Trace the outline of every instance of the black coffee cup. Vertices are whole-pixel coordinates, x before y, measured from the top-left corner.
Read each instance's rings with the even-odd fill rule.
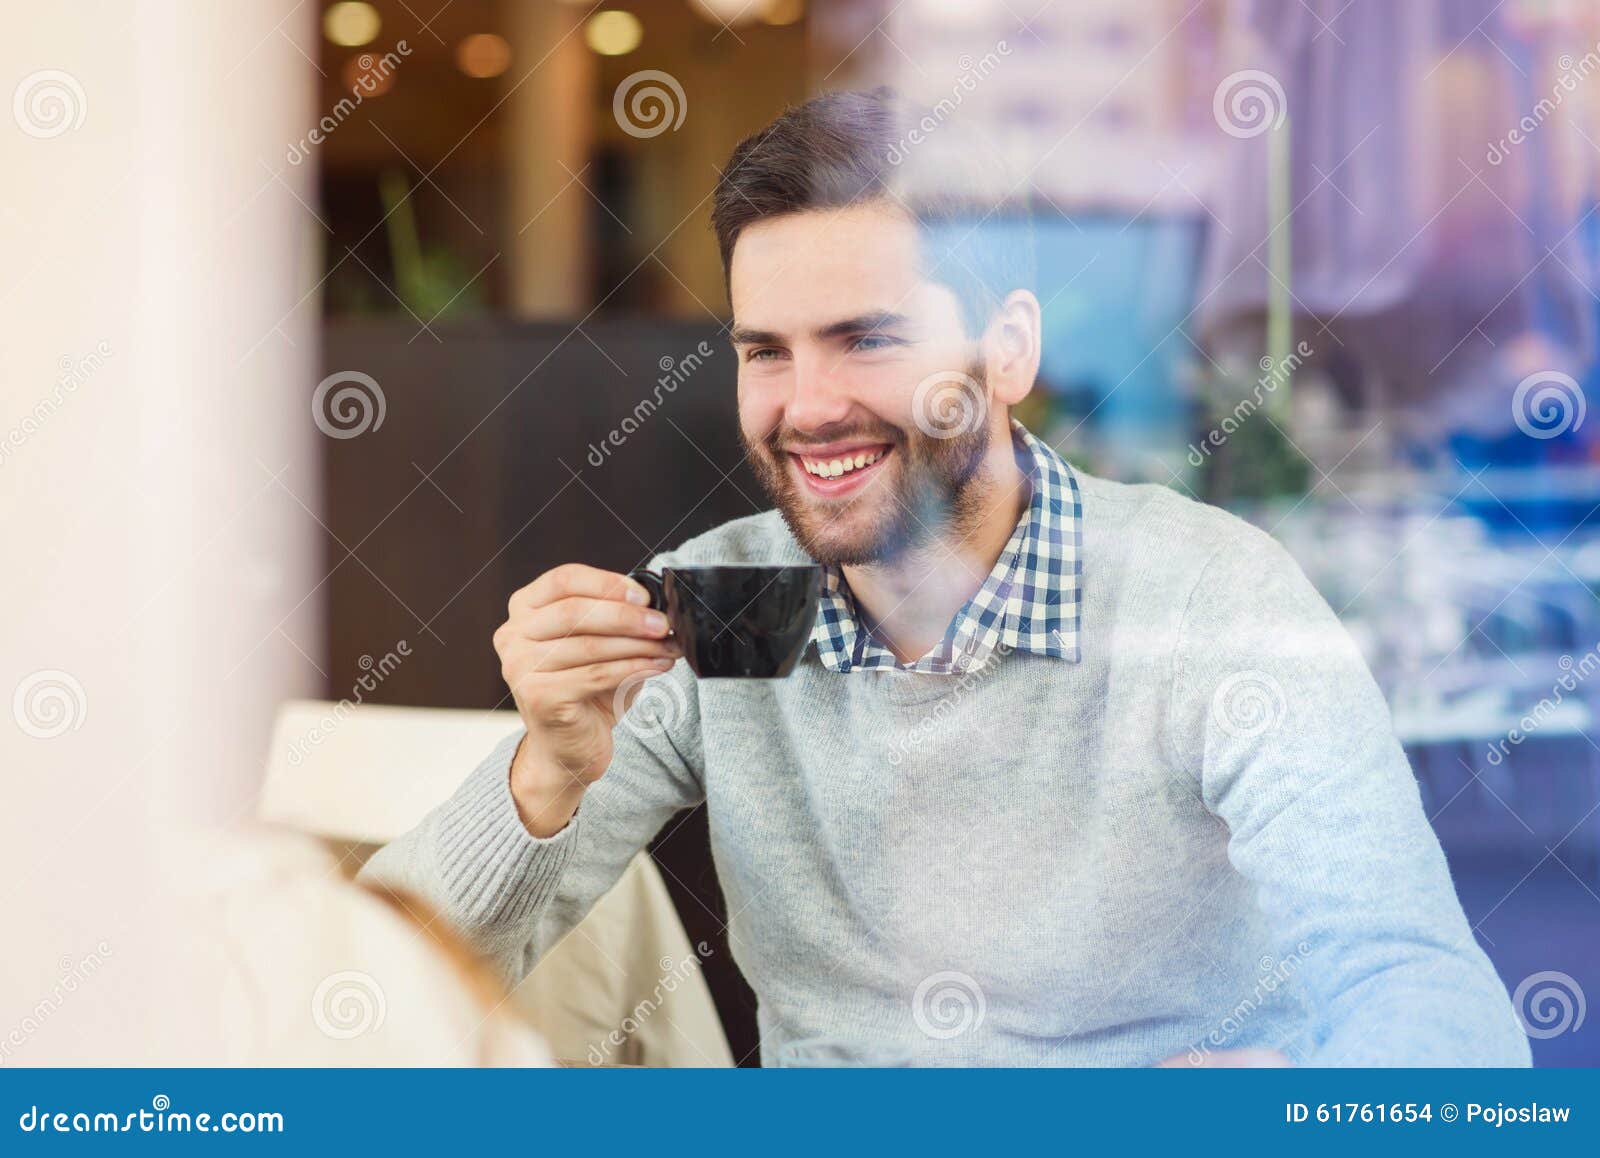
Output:
[[[664,612],[691,668],[700,678],[780,678],[792,673],[814,629],[821,590],[821,568],[813,565],[800,566],[723,566],[667,567],[660,573],[641,568],[628,575],[648,591],[654,608]]]

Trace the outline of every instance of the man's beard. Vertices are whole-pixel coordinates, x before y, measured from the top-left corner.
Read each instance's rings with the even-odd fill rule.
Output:
[[[981,520],[983,464],[990,445],[987,422],[980,422],[977,428],[940,439],[913,427],[908,431],[885,424],[825,430],[812,435],[811,442],[880,442],[892,448],[883,476],[870,479],[860,493],[837,505],[818,502],[801,492],[789,468],[790,456],[783,446],[805,446],[805,441],[780,424],[757,445],[741,435],[748,464],[801,547],[817,562],[831,566],[885,564],[930,547],[938,536],[961,538]],[[876,512],[868,525],[857,527],[858,508]],[[981,367],[971,376],[981,382]]]

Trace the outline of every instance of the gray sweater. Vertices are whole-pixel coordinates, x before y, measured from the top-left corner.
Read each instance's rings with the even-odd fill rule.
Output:
[[[614,762],[561,834],[537,840],[520,824],[507,781],[516,735],[488,755],[452,798],[371,860],[366,876],[422,892],[516,983],[572,927],[674,813],[705,801],[733,956],[758,996],[763,1063],[1138,1065],[1244,1047],[1277,1047],[1304,1064],[1527,1065],[1530,1051],[1503,987],[1468,927],[1379,690],[1331,611],[1276,542],[1238,519],[1159,487],[1122,485],[1079,474],[1084,510],[1080,662],[1003,651],[977,670],[944,676],[891,671],[827,672],[812,649],[786,681],[695,680],[683,663],[655,680],[617,729]],[[779,518],[771,512],[724,524],[655,563],[806,561]]]

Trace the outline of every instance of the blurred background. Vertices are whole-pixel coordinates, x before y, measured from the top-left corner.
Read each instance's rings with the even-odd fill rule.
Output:
[[[50,768],[19,791],[34,808],[57,808],[88,757],[189,770],[140,807],[213,812],[247,813],[261,786],[272,708],[288,696],[462,709],[509,707],[489,639],[512,589],[572,558],[620,570],[762,503],[737,446],[726,292],[707,214],[716,172],[734,144],[790,104],[825,89],[892,84],[930,108],[919,150],[951,116],[979,126],[1013,166],[972,227],[1003,232],[1032,217],[1046,336],[1040,384],[1021,417],[1078,465],[1111,478],[1157,483],[1234,510],[1283,540],[1349,627],[1386,693],[1477,937],[1518,999],[1539,1065],[1600,1065],[1600,1029],[1584,1020],[1584,993],[1600,993],[1600,588],[1600,453],[1585,396],[1596,385],[1600,206],[1600,8],[1583,0],[899,0],[375,0],[228,6],[88,4],[27,17],[35,26],[0,50],[15,97],[6,147],[7,346],[16,353],[0,419],[0,489],[30,548],[8,558],[20,628],[6,655],[26,760]],[[703,967],[736,1060],[754,1064],[754,1000],[730,963],[702,817],[673,822],[651,850],[691,940],[715,946]],[[20,706],[47,693],[69,722]]]

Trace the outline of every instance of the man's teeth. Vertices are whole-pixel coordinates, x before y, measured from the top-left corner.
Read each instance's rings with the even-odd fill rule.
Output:
[[[884,454],[883,450],[859,453],[851,457],[836,458],[829,460],[820,460],[802,457],[802,463],[807,472],[824,478],[833,478],[875,462]]]

